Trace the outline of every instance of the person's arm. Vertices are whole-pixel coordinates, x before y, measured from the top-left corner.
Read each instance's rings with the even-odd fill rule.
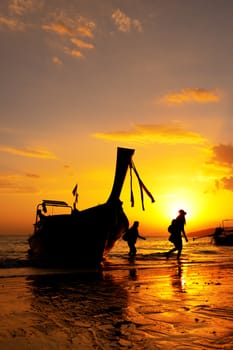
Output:
[[[182,232],[186,242],[188,242],[188,239],[184,229],[183,228]]]
[[[138,234],[138,238],[145,240],[146,240],[146,238]]]

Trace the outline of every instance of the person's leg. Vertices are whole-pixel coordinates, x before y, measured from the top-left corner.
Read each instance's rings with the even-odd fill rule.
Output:
[[[182,239],[179,243],[179,245],[177,247],[178,252],[177,255],[177,260],[179,260],[181,255],[182,249]]]
[[[131,254],[129,255],[134,256],[136,255],[136,249],[135,245],[132,245],[131,250]]]
[[[131,243],[130,245],[129,243],[129,249],[130,247],[129,254],[131,256],[137,255],[136,254],[136,249],[135,245]]]
[[[177,250],[177,248],[175,247],[173,248],[166,253],[166,254],[167,260],[171,254]]]
[[[129,253],[127,254],[131,255],[131,245],[128,241]]]
[[[181,255],[182,249],[178,249],[177,258],[177,260],[179,260]]]

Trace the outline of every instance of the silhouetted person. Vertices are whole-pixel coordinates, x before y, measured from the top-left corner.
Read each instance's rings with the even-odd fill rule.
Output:
[[[175,247],[168,251],[166,255],[167,259],[169,258],[170,254],[174,252],[174,251],[178,251],[177,254],[177,261],[178,259],[179,261],[183,246],[182,241],[182,234],[185,239],[187,243],[188,241],[188,239],[186,235],[184,227],[186,223],[185,217],[186,213],[182,208],[178,213],[180,214],[175,218],[177,219],[172,220],[173,231],[171,235],[172,236],[171,241],[174,245]]]
[[[135,256],[137,251],[135,245],[138,238],[145,240],[146,238],[140,235],[138,229],[139,223],[138,221],[134,221],[133,225],[130,227],[126,233],[126,238],[129,248],[129,256]]]

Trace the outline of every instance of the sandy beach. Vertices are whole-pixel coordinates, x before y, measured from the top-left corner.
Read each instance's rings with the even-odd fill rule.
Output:
[[[13,350],[42,350],[75,349],[79,350],[106,349],[146,349],[150,350],[161,349],[175,349],[179,350],[192,349],[233,349],[233,314],[232,297],[233,271],[231,263],[215,264],[185,261],[179,264],[173,256],[169,261],[164,260],[161,265],[143,267],[137,260],[131,261],[126,260],[125,264],[119,267],[106,263],[101,271],[45,271],[31,268],[28,275],[23,268],[18,271],[18,276],[12,276],[1,278],[0,285],[1,320],[0,333],[0,349]]]

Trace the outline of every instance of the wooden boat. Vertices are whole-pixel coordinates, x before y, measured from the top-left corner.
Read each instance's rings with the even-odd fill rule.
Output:
[[[222,226],[216,228],[216,229],[213,235],[212,235],[214,243],[217,245],[222,246],[233,246],[233,227],[229,226],[226,226],[226,222],[229,221],[233,221],[233,220],[223,220],[222,225]]]
[[[133,149],[122,148],[118,147],[114,183],[109,197],[106,203],[102,204],[80,211],[77,210],[75,206],[73,208],[63,201],[44,200],[36,206],[36,221],[34,225],[34,232],[29,238],[29,256],[38,266],[96,266],[100,264],[105,254],[110,251],[114,244],[123,234],[127,229],[129,225],[128,219],[123,210],[120,195],[126,174],[128,169],[133,170],[138,178],[141,191],[145,190],[153,202],[153,197],[149,192],[141,180],[132,161],[132,157],[134,153]],[[71,212],[64,214],[44,215],[50,206],[54,207],[65,208]]]

